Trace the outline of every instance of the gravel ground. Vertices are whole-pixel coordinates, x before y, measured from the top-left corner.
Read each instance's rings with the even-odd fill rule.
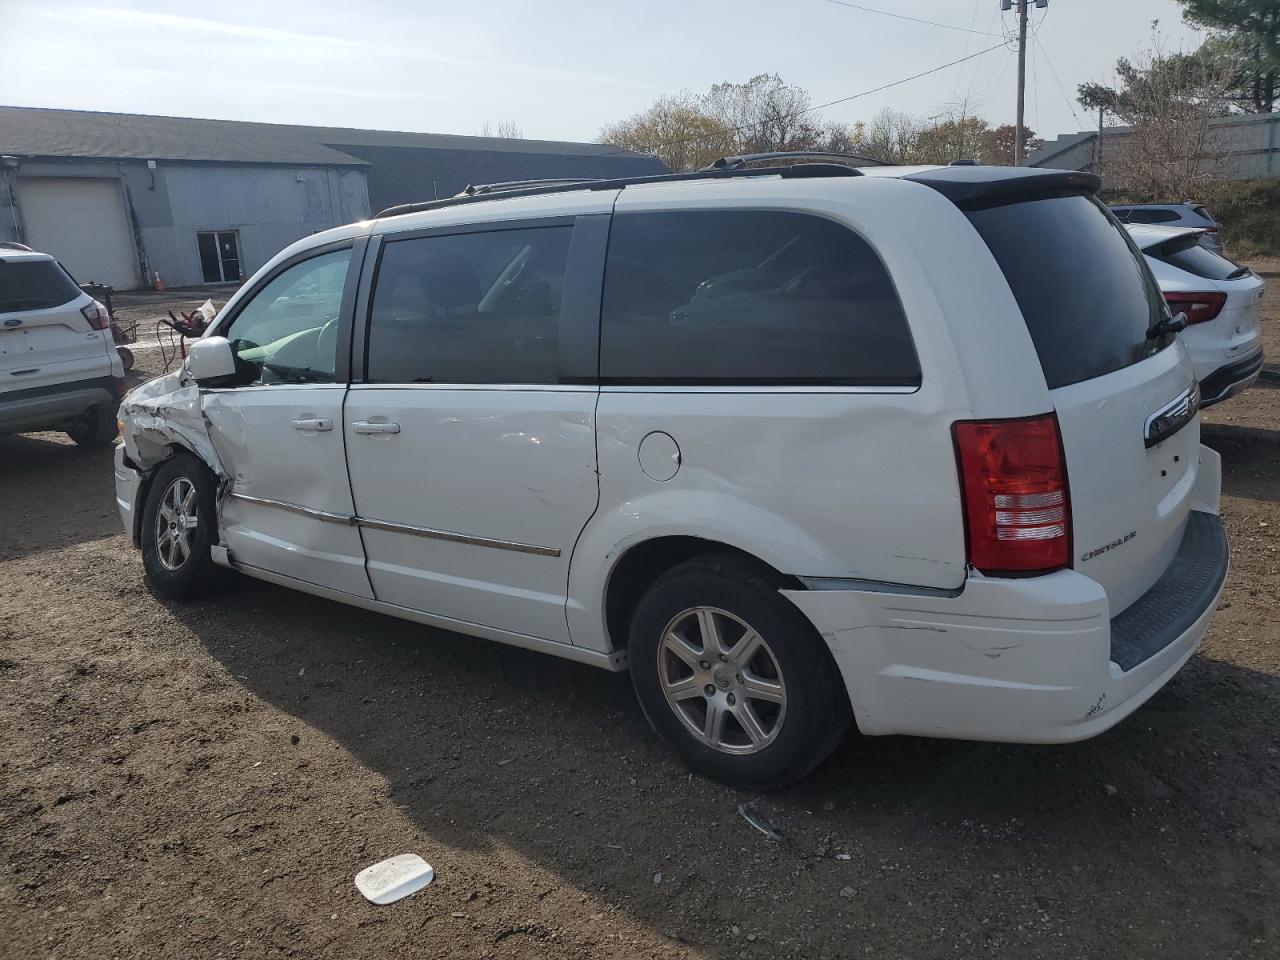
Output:
[[[222,597],[181,605],[152,597],[114,511],[109,451],[81,451],[53,433],[0,440],[0,957],[362,957],[366,956],[607,958],[946,957],[1275,957],[1280,954],[1280,596],[1280,388],[1268,385],[1207,413],[1206,439],[1224,454],[1224,513],[1235,551],[1226,597],[1200,655],[1128,722],[1090,742],[1054,748],[853,736],[805,783],[762,799],[690,776],[652,736],[632,698],[627,677],[408,624],[247,580]],[[438,872],[427,890],[388,908],[367,905],[351,882],[360,867],[406,850],[421,853]],[[771,842],[738,817],[738,804],[752,801],[785,835]],[[1269,294],[1265,325],[1272,356],[1280,356],[1280,296]],[[160,369],[155,348],[138,352],[141,369]],[[152,317],[155,301],[127,308]]]

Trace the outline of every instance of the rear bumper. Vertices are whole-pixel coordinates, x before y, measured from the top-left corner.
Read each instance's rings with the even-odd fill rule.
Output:
[[[1219,516],[1206,510],[1216,504],[1219,479],[1217,456],[1202,448],[1204,460],[1200,483],[1213,486],[1198,495],[1180,549],[1162,578],[1131,607],[1112,619],[1104,589],[1073,569],[1023,580],[971,577],[957,596],[841,590],[785,591],[825,637],[847,686],[859,728],[866,734],[905,734],[990,741],[1056,743],[1085,739],[1109,729],[1143,704],[1185,664],[1200,643],[1222,591],[1228,564],[1227,544]]]
[[[1257,379],[1263,366],[1264,360],[1264,352],[1260,349],[1250,355],[1219,368],[1201,380],[1201,408],[1207,407],[1236,395],[1251,386]]]
[[[80,419],[93,408],[106,406],[115,409],[121,400],[114,389],[116,381],[112,376],[0,394],[0,434],[57,429],[74,420]]]

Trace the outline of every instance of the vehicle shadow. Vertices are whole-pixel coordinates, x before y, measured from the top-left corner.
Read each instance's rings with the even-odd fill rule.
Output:
[[[1205,425],[1202,441],[1222,456],[1222,495],[1258,501],[1280,502],[1280,485],[1274,480],[1280,470],[1280,431],[1243,430],[1226,425]]]
[[[917,943],[916,957],[1001,947],[1028,957],[1057,942],[1071,955],[1144,956],[1162,944],[1168,956],[1248,955],[1278,936],[1280,761],[1273,734],[1280,715],[1278,678],[1214,659],[1214,642],[1134,717],[1094,741],[1054,747],[851,736],[823,766],[793,788],[763,797],[693,777],[650,731],[631,694],[628,677],[488,642],[435,631],[252,581],[228,596],[170,609],[252,693],[333,739],[386,781],[388,797],[426,836],[456,849],[510,848],[670,938],[715,956],[777,956],[909,955],[902,943]],[[782,831],[782,841],[770,841],[738,815],[746,801]],[[246,641],[243,613],[253,609],[252,641]],[[1229,618],[1214,630],[1244,630]]]
[[[0,507],[0,560],[11,559],[117,535],[121,530],[112,481],[113,447],[82,448],[75,445],[66,435],[59,432],[0,436],[0,489],[4,490]]]

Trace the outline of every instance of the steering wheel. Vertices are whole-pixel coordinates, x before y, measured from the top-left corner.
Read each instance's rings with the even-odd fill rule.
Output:
[[[339,319],[335,317],[327,321],[318,333],[316,342],[317,358],[333,357],[336,367],[336,343]]]

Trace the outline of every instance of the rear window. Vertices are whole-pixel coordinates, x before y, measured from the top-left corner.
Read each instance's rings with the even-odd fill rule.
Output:
[[[1176,222],[1181,219],[1181,215],[1175,210],[1164,208],[1131,208],[1122,214],[1117,210],[1117,216],[1126,223],[1145,224],[1155,224]]]
[[[1092,196],[1071,194],[967,211],[967,215],[995,257],[1019,305],[1038,354],[1049,388],[1056,388],[1101,376],[1141,361],[1174,341],[1172,335],[1149,341],[1146,333],[1165,316],[1165,303],[1139,251],[1121,228]]]
[[[867,241],[840,224],[816,216],[787,212],[717,210],[619,214],[613,219],[606,267],[601,330],[601,377],[605,383],[700,385],[919,385],[921,375],[903,310],[886,268]]]
[[[1200,242],[1198,233],[1170,240],[1154,248],[1148,248],[1147,254],[1173,266],[1199,277],[1216,281],[1237,279],[1245,276],[1250,272],[1247,268],[1206,248]]]
[[[53,308],[68,303],[80,296],[81,291],[59,264],[53,260],[7,259],[0,258],[0,312]]]

